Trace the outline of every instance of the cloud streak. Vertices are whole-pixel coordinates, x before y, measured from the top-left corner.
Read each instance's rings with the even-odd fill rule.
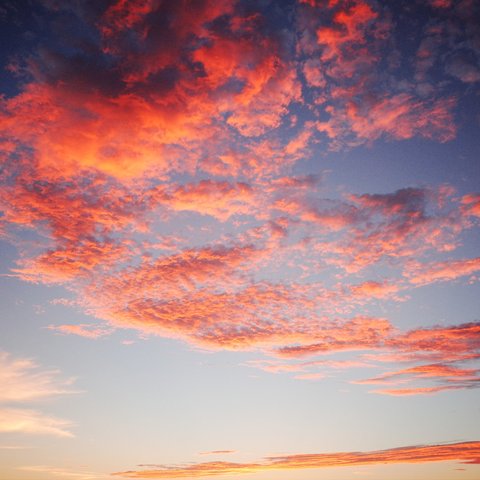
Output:
[[[29,408],[25,409],[23,405],[68,394],[79,393],[71,388],[75,379],[62,380],[58,379],[60,372],[56,370],[42,370],[32,359],[15,359],[6,352],[0,352],[0,380],[2,387],[0,394],[0,432],[49,435],[61,437],[74,437],[71,432],[72,422],[54,417]],[[22,404],[22,409],[16,406]]]
[[[427,445],[395,448],[395,449],[368,452],[346,452],[319,454],[302,454],[272,457],[268,457],[257,463],[210,462],[183,466],[160,467],[156,469],[133,471],[117,472],[112,475],[128,478],[192,478],[222,475],[244,474],[275,470],[283,470],[296,471],[304,469],[313,469],[369,465],[410,463],[411,464],[448,461],[454,461],[474,464],[479,462],[480,456],[480,442],[475,441],[442,445]]]

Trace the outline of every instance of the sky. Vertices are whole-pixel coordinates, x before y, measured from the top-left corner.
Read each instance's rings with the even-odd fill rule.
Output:
[[[200,479],[205,478],[260,480],[408,480],[474,480],[480,477],[480,88],[480,4],[474,0],[2,0],[0,12],[0,480]]]

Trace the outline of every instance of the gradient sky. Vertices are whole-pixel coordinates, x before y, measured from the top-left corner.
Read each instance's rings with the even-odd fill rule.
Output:
[[[480,4],[474,0],[22,0],[0,1],[0,182],[0,480],[103,480],[109,478],[243,478],[247,480],[407,480],[474,480],[480,477],[480,234]]]

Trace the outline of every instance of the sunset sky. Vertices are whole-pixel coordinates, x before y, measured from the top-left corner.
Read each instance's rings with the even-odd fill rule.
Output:
[[[0,11],[0,480],[212,479],[279,480],[479,480],[480,471],[480,2],[469,0],[1,0]]]

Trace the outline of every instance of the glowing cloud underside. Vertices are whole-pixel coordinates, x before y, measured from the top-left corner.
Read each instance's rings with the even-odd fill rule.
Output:
[[[467,442],[454,444],[406,447],[370,452],[346,452],[326,454],[303,454],[278,457],[270,457],[258,463],[211,462],[177,467],[160,466],[156,469],[115,473],[114,475],[129,478],[192,478],[221,475],[244,474],[253,473],[270,470],[292,470],[371,465],[409,463],[421,463],[447,461],[460,461],[464,463],[480,463],[480,442]]]

